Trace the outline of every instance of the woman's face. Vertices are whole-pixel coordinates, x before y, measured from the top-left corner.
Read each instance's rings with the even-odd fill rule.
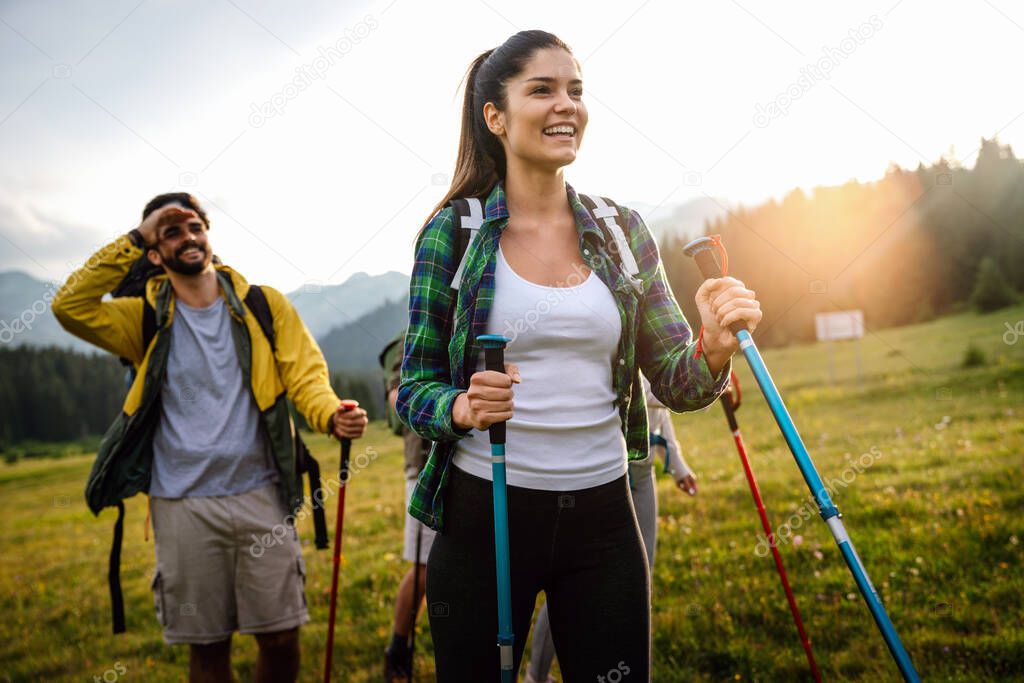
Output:
[[[510,163],[514,158],[531,166],[556,170],[574,161],[588,120],[587,110],[582,100],[583,86],[581,74],[574,58],[562,48],[548,48],[537,51],[519,74],[506,83],[507,108],[501,112],[490,102],[484,108],[485,119],[491,132],[500,137]]]

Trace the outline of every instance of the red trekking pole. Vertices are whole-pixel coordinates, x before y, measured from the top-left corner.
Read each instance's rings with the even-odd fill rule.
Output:
[[[822,680],[814,658],[810,642],[805,630],[796,601],[788,581],[787,575],[768,519],[763,501],[748,459],[740,431],[734,413],[740,407],[741,395],[738,378],[735,373],[731,373],[731,386],[721,395],[720,399],[735,441],[750,489],[775,562],[776,567],[814,679],[818,683]]]
[[[332,582],[330,596],[328,630],[325,659],[324,682],[329,683],[331,676],[335,622],[337,602],[337,593],[341,552],[345,497],[349,472],[349,462],[351,446],[351,439],[342,437],[339,476],[338,500],[333,555]],[[343,400],[340,407],[346,411],[355,409],[358,405],[357,401]]]

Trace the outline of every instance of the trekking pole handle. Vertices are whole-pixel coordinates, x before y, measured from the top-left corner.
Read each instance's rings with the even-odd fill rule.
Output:
[[[340,439],[341,445],[341,455],[339,477],[342,483],[346,483],[348,478],[348,473],[349,463],[352,441],[350,438],[344,437]],[[348,412],[358,407],[358,402],[353,400],[341,400],[340,407],[344,412]]]
[[[505,347],[510,340],[502,335],[479,335],[476,341],[483,346],[485,357],[485,369],[491,371],[505,373],[504,354]],[[506,440],[506,422],[492,424],[489,428],[490,442],[494,444],[504,444]]]
[[[688,243],[684,248],[684,254],[694,259],[701,273],[705,279],[723,278],[722,268],[716,260],[714,255],[719,243],[707,236],[696,239]],[[742,330],[747,330],[747,326],[741,321],[736,321],[728,327],[735,334]]]

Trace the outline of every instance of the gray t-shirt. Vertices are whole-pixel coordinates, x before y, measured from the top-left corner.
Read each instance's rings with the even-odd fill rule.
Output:
[[[272,463],[269,448],[261,429],[258,409],[244,380],[232,337],[230,315],[223,297],[207,308],[192,308],[176,300],[166,375],[161,390],[161,413],[153,444],[154,455],[150,496],[171,498],[236,495],[279,480],[277,471]]]

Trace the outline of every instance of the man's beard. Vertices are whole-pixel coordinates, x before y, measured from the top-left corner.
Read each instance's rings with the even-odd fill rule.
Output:
[[[203,271],[210,262],[210,256],[208,247],[194,242],[189,242],[180,246],[176,251],[173,257],[164,259],[163,264],[165,267],[176,273],[183,275],[194,275]],[[191,248],[197,248],[203,253],[204,257],[202,260],[194,262],[184,262],[180,257],[184,252]]]

